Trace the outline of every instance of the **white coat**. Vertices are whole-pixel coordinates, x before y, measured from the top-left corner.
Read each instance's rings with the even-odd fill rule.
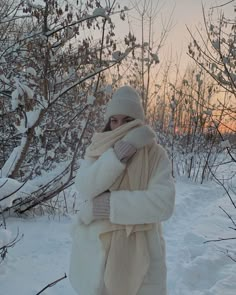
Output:
[[[150,259],[150,266],[142,285],[137,295],[167,295],[166,284],[165,243],[162,235],[161,222],[167,220],[173,213],[175,198],[175,190],[174,181],[171,175],[171,165],[165,150],[159,145],[157,145],[157,151],[160,157],[156,171],[148,184],[148,188],[143,191],[112,191],[110,199],[110,222],[121,225],[154,223],[157,225],[147,232],[147,241],[149,249]],[[80,295],[101,295],[102,282],[104,266],[103,263],[105,254],[99,244],[100,242],[96,235],[107,221],[96,221],[87,226],[78,224],[74,226],[70,273],[69,277],[73,286]],[[75,181],[75,185],[80,193],[89,197],[90,199],[106,191],[116,179],[125,170],[125,165],[118,160],[112,148],[110,148],[97,160],[86,159],[82,163]]]

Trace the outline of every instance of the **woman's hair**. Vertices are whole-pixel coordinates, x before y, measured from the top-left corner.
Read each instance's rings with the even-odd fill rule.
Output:
[[[102,131],[103,132],[111,131],[110,122],[111,122],[111,118],[109,118],[108,122],[107,122]]]
[[[110,117],[108,121],[102,131],[103,132],[111,131],[112,130],[111,127],[111,118],[113,117]],[[130,118],[132,119],[130,121],[136,120],[134,118]]]

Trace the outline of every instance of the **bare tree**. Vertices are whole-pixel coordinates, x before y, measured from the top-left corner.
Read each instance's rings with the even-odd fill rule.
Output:
[[[204,32],[197,30],[198,34],[198,38],[189,30],[192,37],[192,42],[189,46],[189,55],[196,63],[214,82],[216,88],[218,88],[221,94],[216,98],[217,104],[212,105],[213,110],[211,118],[211,127],[218,136],[222,149],[225,150],[228,156],[228,160],[223,163],[229,165],[232,170],[232,176],[223,176],[217,175],[207,161],[206,165],[215,180],[224,190],[229,199],[233,209],[236,210],[235,197],[236,188],[235,185],[236,163],[236,75],[236,21],[235,14],[236,12],[235,1],[227,1],[221,5],[211,7],[207,14],[203,6]],[[235,220],[234,215],[229,214],[225,209],[221,207],[231,224],[230,229],[234,231],[234,236],[231,238],[224,238],[214,239],[214,241],[235,240]],[[229,6],[234,15],[228,15],[224,9]],[[234,260],[227,250],[226,251],[227,255]]]
[[[112,21],[112,15],[116,13],[124,15],[124,9],[120,9],[114,1],[103,7],[101,2],[92,0],[85,3],[65,2],[59,5],[57,1],[48,0],[41,4],[36,4],[31,1],[24,1],[17,4],[13,1],[7,0],[1,3],[0,24],[1,28],[0,71],[0,103],[2,107],[0,115],[1,125],[0,159],[1,163],[1,177],[16,179],[24,183],[28,180],[51,172],[47,182],[37,182],[36,189],[28,197],[12,206],[14,211],[21,213],[34,207],[39,204],[48,200],[73,183],[74,172],[77,167],[77,158],[84,152],[84,139],[88,141],[89,137],[98,121],[102,119],[102,106],[107,97],[105,71],[118,64],[128,55],[135,45],[131,46],[126,46],[118,58],[113,59],[113,53],[116,48],[114,25]]]

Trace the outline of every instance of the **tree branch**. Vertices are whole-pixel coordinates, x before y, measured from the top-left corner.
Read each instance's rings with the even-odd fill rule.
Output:
[[[233,240],[236,240],[236,237],[231,237],[233,238],[220,238],[213,240],[208,240],[202,243],[216,242],[221,241]]]
[[[219,207],[228,217],[232,222],[235,227],[236,227],[236,224],[232,217],[220,206]],[[236,228],[231,228],[235,230],[236,230]]]
[[[223,4],[216,6],[211,7],[210,9],[214,9],[225,6],[235,1],[236,0],[231,0]]]
[[[46,286],[40,291],[35,295],[38,295],[42,293],[48,288],[52,287],[59,282],[64,279],[68,277],[67,276],[65,272],[64,276],[56,280],[51,283],[50,283]]]

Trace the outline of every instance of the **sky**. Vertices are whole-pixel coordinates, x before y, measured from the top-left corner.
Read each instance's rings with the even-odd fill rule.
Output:
[[[200,29],[203,25],[203,19],[202,4],[205,9],[205,11],[209,11],[210,7],[218,6],[230,1],[231,0],[153,0],[153,3],[158,3],[160,9],[158,11],[154,28],[154,35],[158,41],[163,23],[167,23],[169,18],[171,18],[171,27],[166,39],[163,49],[164,49],[164,57],[163,54],[163,50],[160,54],[163,60],[163,58],[167,57],[167,59],[172,55],[173,58],[180,57],[181,55],[181,63],[187,64],[190,58],[186,56],[187,47],[191,39],[186,27],[187,26],[193,33],[196,32],[196,28]],[[129,18],[131,22],[131,26],[135,34],[140,36],[141,28],[140,22],[137,21],[134,13],[131,11],[131,17]],[[233,16],[233,10],[234,4],[236,7],[236,0],[234,2],[224,7],[224,9],[229,15]],[[127,24],[120,25],[125,27],[121,31],[123,33],[128,30]],[[124,5],[128,5],[126,0],[121,0],[120,3]],[[141,0],[138,2],[142,3],[146,0]],[[127,6],[130,7],[131,4]]]
[[[220,0],[216,1],[210,0],[168,0],[169,6],[170,7],[175,3],[174,11],[173,16],[173,22],[174,26],[170,32],[169,37],[167,41],[168,46],[172,47],[173,52],[175,48],[179,55],[182,51],[183,53],[187,51],[187,46],[190,40],[190,36],[187,30],[186,25],[193,33],[196,32],[196,28],[201,29],[204,23],[203,20],[203,13],[202,6],[206,12],[210,10],[208,8],[220,5],[229,1],[230,0]],[[233,4],[224,7],[225,12],[231,14],[232,10]]]

